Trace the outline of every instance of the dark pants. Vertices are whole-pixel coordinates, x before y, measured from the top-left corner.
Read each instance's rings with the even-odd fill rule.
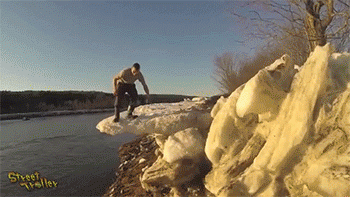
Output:
[[[115,112],[115,116],[119,121],[120,116],[120,112],[122,101],[125,97],[125,93],[128,93],[131,99],[131,104],[129,101],[128,115],[132,115],[133,112],[137,104],[138,93],[137,92],[135,84],[127,84],[119,83],[117,86],[117,94],[116,99],[114,104]]]

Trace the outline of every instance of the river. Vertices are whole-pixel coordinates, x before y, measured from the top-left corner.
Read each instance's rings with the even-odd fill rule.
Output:
[[[116,136],[111,136],[99,133],[96,127],[97,123],[103,119],[112,115],[111,112],[107,113],[34,118],[27,121],[17,120],[0,121],[0,126],[1,142],[0,146],[1,178],[0,196],[101,196],[112,182],[115,177],[115,169],[119,164],[118,153],[118,149],[121,144],[131,141],[136,136],[129,134],[124,134]]]

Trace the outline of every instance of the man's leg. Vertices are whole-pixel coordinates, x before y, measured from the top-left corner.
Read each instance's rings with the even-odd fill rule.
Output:
[[[120,110],[123,98],[124,98],[125,91],[125,87],[123,85],[119,84],[118,85],[117,95],[116,97],[114,105],[115,111],[115,117],[113,121],[115,122],[119,122],[120,116]]]
[[[127,92],[128,92],[128,95],[129,93],[131,99],[131,103],[129,104],[128,111],[128,117],[133,117],[132,114],[137,104],[138,95],[135,84],[131,85]]]
[[[116,122],[119,122],[120,116],[120,109],[119,102],[120,98],[119,100],[117,95],[115,100],[114,107],[115,111],[114,116],[114,120],[112,121]]]

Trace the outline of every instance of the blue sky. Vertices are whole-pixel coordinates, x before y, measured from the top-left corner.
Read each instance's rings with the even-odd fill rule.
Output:
[[[83,1],[54,1],[46,2],[24,1],[0,1],[1,11],[1,90],[19,91],[28,90],[44,90],[59,91],[68,90],[112,92],[112,77],[124,68],[131,67],[134,62],[140,63],[142,72],[150,89],[150,94],[182,94],[187,95],[210,96],[220,93],[213,79],[213,62],[215,55],[220,55],[226,52],[244,52],[248,53],[250,49],[239,43],[242,38],[233,18],[226,10],[227,4],[223,1]],[[136,82],[139,93],[144,94],[142,86]]]

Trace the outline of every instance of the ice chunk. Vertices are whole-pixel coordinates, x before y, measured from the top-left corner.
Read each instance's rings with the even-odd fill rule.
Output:
[[[243,84],[233,92],[227,99],[227,100],[220,110],[217,113],[211,124],[207,139],[205,148],[205,152],[208,158],[214,165],[218,164],[222,156],[223,155],[230,151],[235,152],[239,151],[244,145],[252,134],[250,130],[249,122],[254,117],[249,117],[245,119],[239,118],[236,113],[236,103],[239,96],[244,86]]]
[[[227,98],[224,98],[222,95],[217,101],[213,108],[211,112],[211,117],[214,118],[220,109],[223,107],[227,100]]]
[[[207,100],[207,98],[203,97],[196,97],[191,100],[194,102],[202,102]]]
[[[239,117],[243,117],[247,114],[252,113],[260,114],[268,120],[272,119],[277,115],[279,107],[281,103],[285,97],[287,92],[289,91],[291,82],[295,73],[294,67],[292,65],[290,61],[290,57],[288,55],[284,55],[279,59],[272,64],[261,70],[251,79],[247,82],[237,102],[236,107],[237,113]],[[263,114],[269,114],[266,116]]]
[[[164,158],[167,162],[172,163],[177,160],[185,158],[189,158],[194,160],[198,159],[202,156],[204,155],[204,150],[205,140],[197,128],[189,128],[178,132],[173,135],[169,136],[167,140],[164,145],[164,151],[163,153],[164,155],[163,160]]]

